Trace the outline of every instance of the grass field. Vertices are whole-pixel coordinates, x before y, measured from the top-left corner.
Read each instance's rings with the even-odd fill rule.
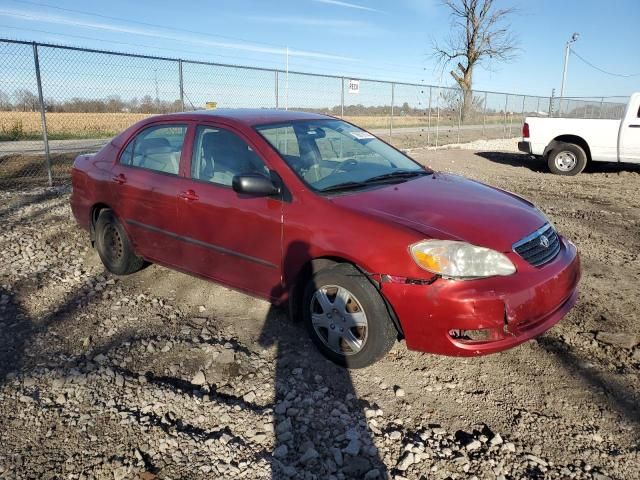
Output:
[[[53,140],[62,139],[101,138],[114,136],[132,124],[151,115],[139,113],[48,113],[46,117],[49,138]],[[39,112],[0,112],[0,141],[41,139],[41,120]],[[429,120],[429,115],[415,116],[394,116],[392,120],[394,128],[435,126],[437,119],[434,113]],[[345,119],[366,129],[388,128],[390,124],[390,116],[344,116]],[[457,125],[458,119],[455,115],[447,114],[442,114],[439,119],[440,126],[450,126]],[[488,124],[501,123],[505,118],[500,114],[489,116],[484,120]],[[482,116],[470,119],[465,123],[472,124],[482,124]],[[514,124],[521,119],[512,118]]]

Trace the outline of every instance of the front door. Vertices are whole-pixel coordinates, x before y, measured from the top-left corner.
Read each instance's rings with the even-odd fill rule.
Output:
[[[247,173],[259,173],[269,176],[269,170],[254,148],[236,131],[212,125],[201,125],[196,128],[191,157],[190,174],[183,181],[178,203],[178,213],[182,239],[185,243],[184,256],[181,261],[188,270],[236,288],[267,298],[277,298],[281,293],[281,247],[283,203],[277,198],[237,194],[231,187],[233,175]]]
[[[182,185],[179,174],[179,169],[187,125],[177,124],[160,124],[147,127],[136,135],[122,152],[112,171],[112,185],[117,203],[114,207],[119,218],[123,223],[130,236],[137,253],[146,258],[175,266],[175,259],[182,245],[177,239],[178,194]]]

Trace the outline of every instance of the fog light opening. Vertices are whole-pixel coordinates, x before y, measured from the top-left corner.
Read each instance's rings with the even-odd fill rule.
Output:
[[[453,329],[449,331],[449,335],[452,339],[470,341],[486,341],[494,339],[495,335],[492,329],[460,330],[462,329]]]

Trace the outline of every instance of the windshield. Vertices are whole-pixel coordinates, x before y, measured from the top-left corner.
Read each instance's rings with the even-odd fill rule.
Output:
[[[405,181],[412,177],[427,173],[424,168],[397,150],[370,134],[352,125],[337,119],[298,121],[260,126],[256,129],[280,154],[290,167],[313,189],[319,191],[331,191],[361,188],[382,182]]]

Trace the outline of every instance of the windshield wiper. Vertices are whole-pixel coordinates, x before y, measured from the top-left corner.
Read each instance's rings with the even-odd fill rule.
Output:
[[[398,170],[368,178],[364,183],[375,183],[381,181],[385,181],[391,179],[406,179],[429,174],[426,170]]]
[[[319,191],[324,193],[325,192],[339,191],[348,190],[367,187],[370,184],[363,182],[348,181],[348,182],[341,183],[334,185],[330,186],[320,189]]]

